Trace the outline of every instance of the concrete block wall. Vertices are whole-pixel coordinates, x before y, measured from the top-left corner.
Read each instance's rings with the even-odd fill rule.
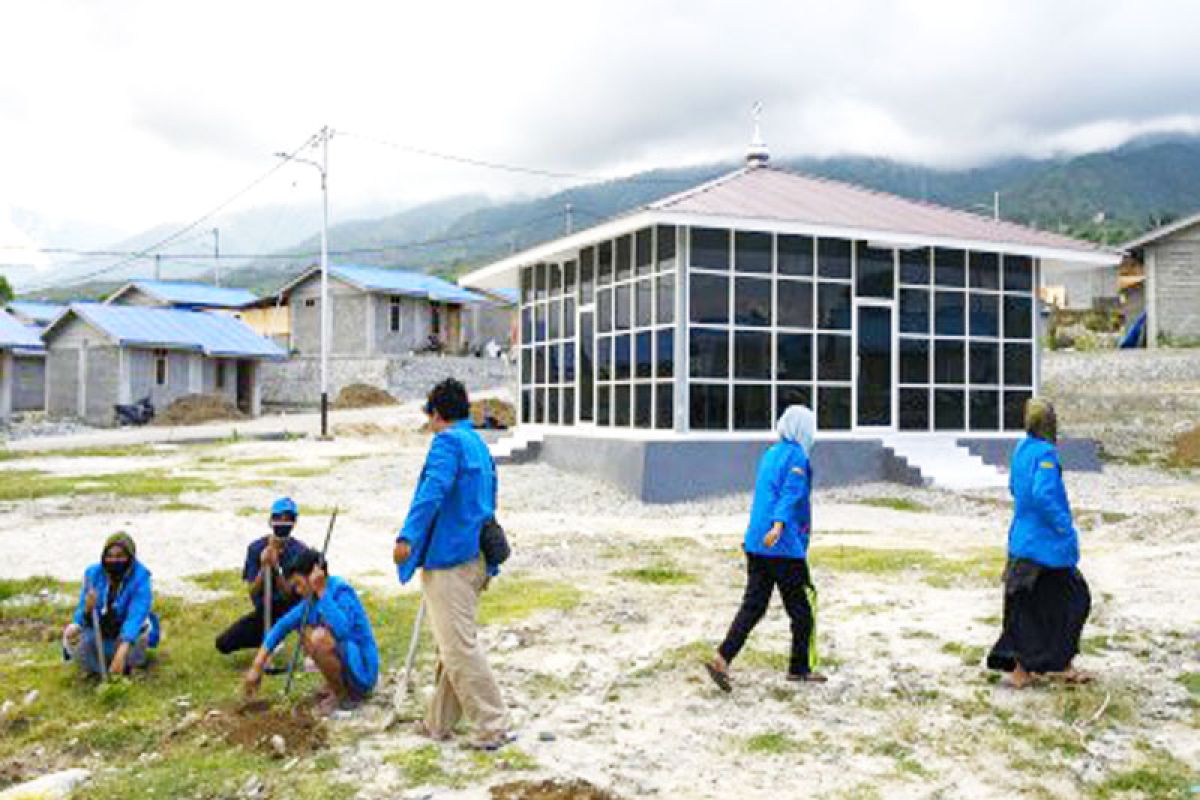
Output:
[[[14,356],[12,368],[12,408],[13,412],[40,411],[45,409],[46,399],[45,395],[46,361],[45,356]]]
[[[1155,273],[1153,277],[1154,307],[1157,314],[1157,331],[1170,337],[1192,339],[1200,339],[1200,224],[1180,232],[1147,249],[1152,252]]]

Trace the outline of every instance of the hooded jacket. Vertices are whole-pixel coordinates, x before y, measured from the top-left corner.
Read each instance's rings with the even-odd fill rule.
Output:
[[[744,549],[748,554],[799,559],[806,559],[811,527],[811,468],[804,447],[797,442],[784,439],[770,447],[764,454],[759,463],[750,521],[744,538]],[[783,532],[774,547],[768,548],[762,541],[776,522],[784,523]]]
[[[1009,532],[1008,548],[1010,557],[1027,559],[1048,568],[1074,568],[1079,560],[1078,537],[1062,477],[1062,469],[1056,445],[1033,436],[1028,436],[1017,445],[1011,460],[1009,486],[1014,502],[1014,515]]]
[[[483,524],[495,514],[497,486],[495,465],[487,446],[468,420],[461,420],[435,435],[404,523],[397,540],[410,543],[411,556],[397,568],[402,584],[411,579],[417,568],[432,569],[448,569],[478,559],[480,555],[479,538]]]
[[[113,607],[114,612],[121,624],[119,638],[121,642],[136,643],[145,622],[150,621],[149,647],[157,647],[159,640],[159,619],[151,610],[152,603],[151,572],[139,561],[133,559],[128,573],[119,586]],[[86,597],[89,587],[95,590],[97,596],[96,608],[102,611],[108,606],[110,582],[101,562],[93,565],[86,570],[83,584],[73,620],[79,627],[90,628],[91,622],[86,611]]]

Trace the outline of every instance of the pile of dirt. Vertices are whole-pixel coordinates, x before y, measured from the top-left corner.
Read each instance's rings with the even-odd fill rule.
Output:
[[[1171,465],[1177,467],[1200,467],[1200,424],[1190,430],[1179,435],[1175,438],[1170,460]]]
[[[510,403],[496,399],[484,399],[471,403],[470,417],[476,428],[505,429],[514,427],[517,422],[515,407]]]
[[[490,787],[491,800],[620,800],[619,796],[581,779],[567,781],[550,780],[536,781],[518,781]]]
[[[247,417],[225,396],[202,394],[188,394],[171,403],[164,411],[157,412],[152,424],[163,426],[191,425],[214,421],[241,420]]]
[[[212,712],[204,719],[204,727],[223,738],[227,743],[277,757],[308,755],[327,746],[328,736],[325,725],[307,705],[274,708],[266,699],[244,703],[232,709]]]
[[[390,394],[382,389],[370,385],[359,383],[354,383],[343,387],[337,396],[333,404],[333,408],[344,409],[353,409],[392,405],[396,405],[398,401]]]

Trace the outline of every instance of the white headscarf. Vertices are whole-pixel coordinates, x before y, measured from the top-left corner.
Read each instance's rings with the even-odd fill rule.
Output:
[[[816,430],[816,419],[814,414],[808,407],[801,405],[793,405],[788,407],[777,423],[777,431],[781,439],[794,442],[801,445],[805,452],[806,456],[811,457]]]

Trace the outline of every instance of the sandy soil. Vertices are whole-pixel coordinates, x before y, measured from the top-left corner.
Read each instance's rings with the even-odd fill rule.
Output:
[[[934,576],[917,568],[873,574],[838,567],[838,547],[921,550],[952,558],[995,557],[1004,545],[1008,508],[1003,491],[957,494],[884,485],[816,492],[812,569],[821,594],[819,642],[831,679],[824,687],[786,684],[779,664],[788,645],[787,621],[777,602],[748,645],[753,654],[735,665],[736,692],[722,696],[706,680],[697,659],[718,642],[736,609],[744,579],[739,547],[749,498],[741,496],[678,506],[646,506],[603,484],[536,464],[502,468],[501,515],[515,546],[507,573],[573,583],[585,593],[582,605],[570,611],[546,611],[516,625],[490,627],[484,635],[520,735],[518,746],[540,765],[533,778],[581,778],[624,797],[729,798],[779,796],[918,798],[1086,797],[1090,787],[1134,763],[1148,745],[1189,764],[1200,763],[1199,715],[1177,676],[1200,669],[1198,567],[1200,563],[1200,483],[1192,476],[1135,467],[1110,467],[1101,475],[1070,474],[1067,485],[1085,530],[1083,568],[1095,602],[1082,666],[1101,675],[1099,686],[1078,693],[1056,686],[1020,693],[995,685],[973,660],[995,637],[1001,597],[997,582],[964,575]],[[265,509],[274,496],[290,493],[302,506],[298,537],[319,544],[327,517],[304,508],[341,508],[329,556],[335,572],[382,591],[396,592],[390,549],[422,461],[427,438],[411,433],[420,418],[409,405],[385,410],[330,442],[306,440],[163,448],[156,455],[118,458],[40,458],[0,463],[0,470],[32,468],[75,475],[151,468],[210,478],[223,488],[179,497],[206,510],[166,511],[162,499],[51,498],[6,505],[0,577],[53,576],[76,580],[113,529],[129,530],[162,592],[199,593],[188,575],[240,567],[246,541],[266,531]],[[404,732],[375,732],[389,689],[341,727],[340,769],[361,784],[361,797],[487,798],[486,784],[463,788],[409,787],[386,756],[422,743]],[[630,580],[621,571],[665,562],[693,574],[696,582],[667,586]],[[865,498],[915,499],[926,511],[903,511],[863,504]],[[1034,731],[1079,745],[1048,749]],[[380,637],[407,637],[407,631],[378,630]],[[515,776],[497,774],[486,781],[496,785]],[[324,474],[280,475],[300,469]]]

